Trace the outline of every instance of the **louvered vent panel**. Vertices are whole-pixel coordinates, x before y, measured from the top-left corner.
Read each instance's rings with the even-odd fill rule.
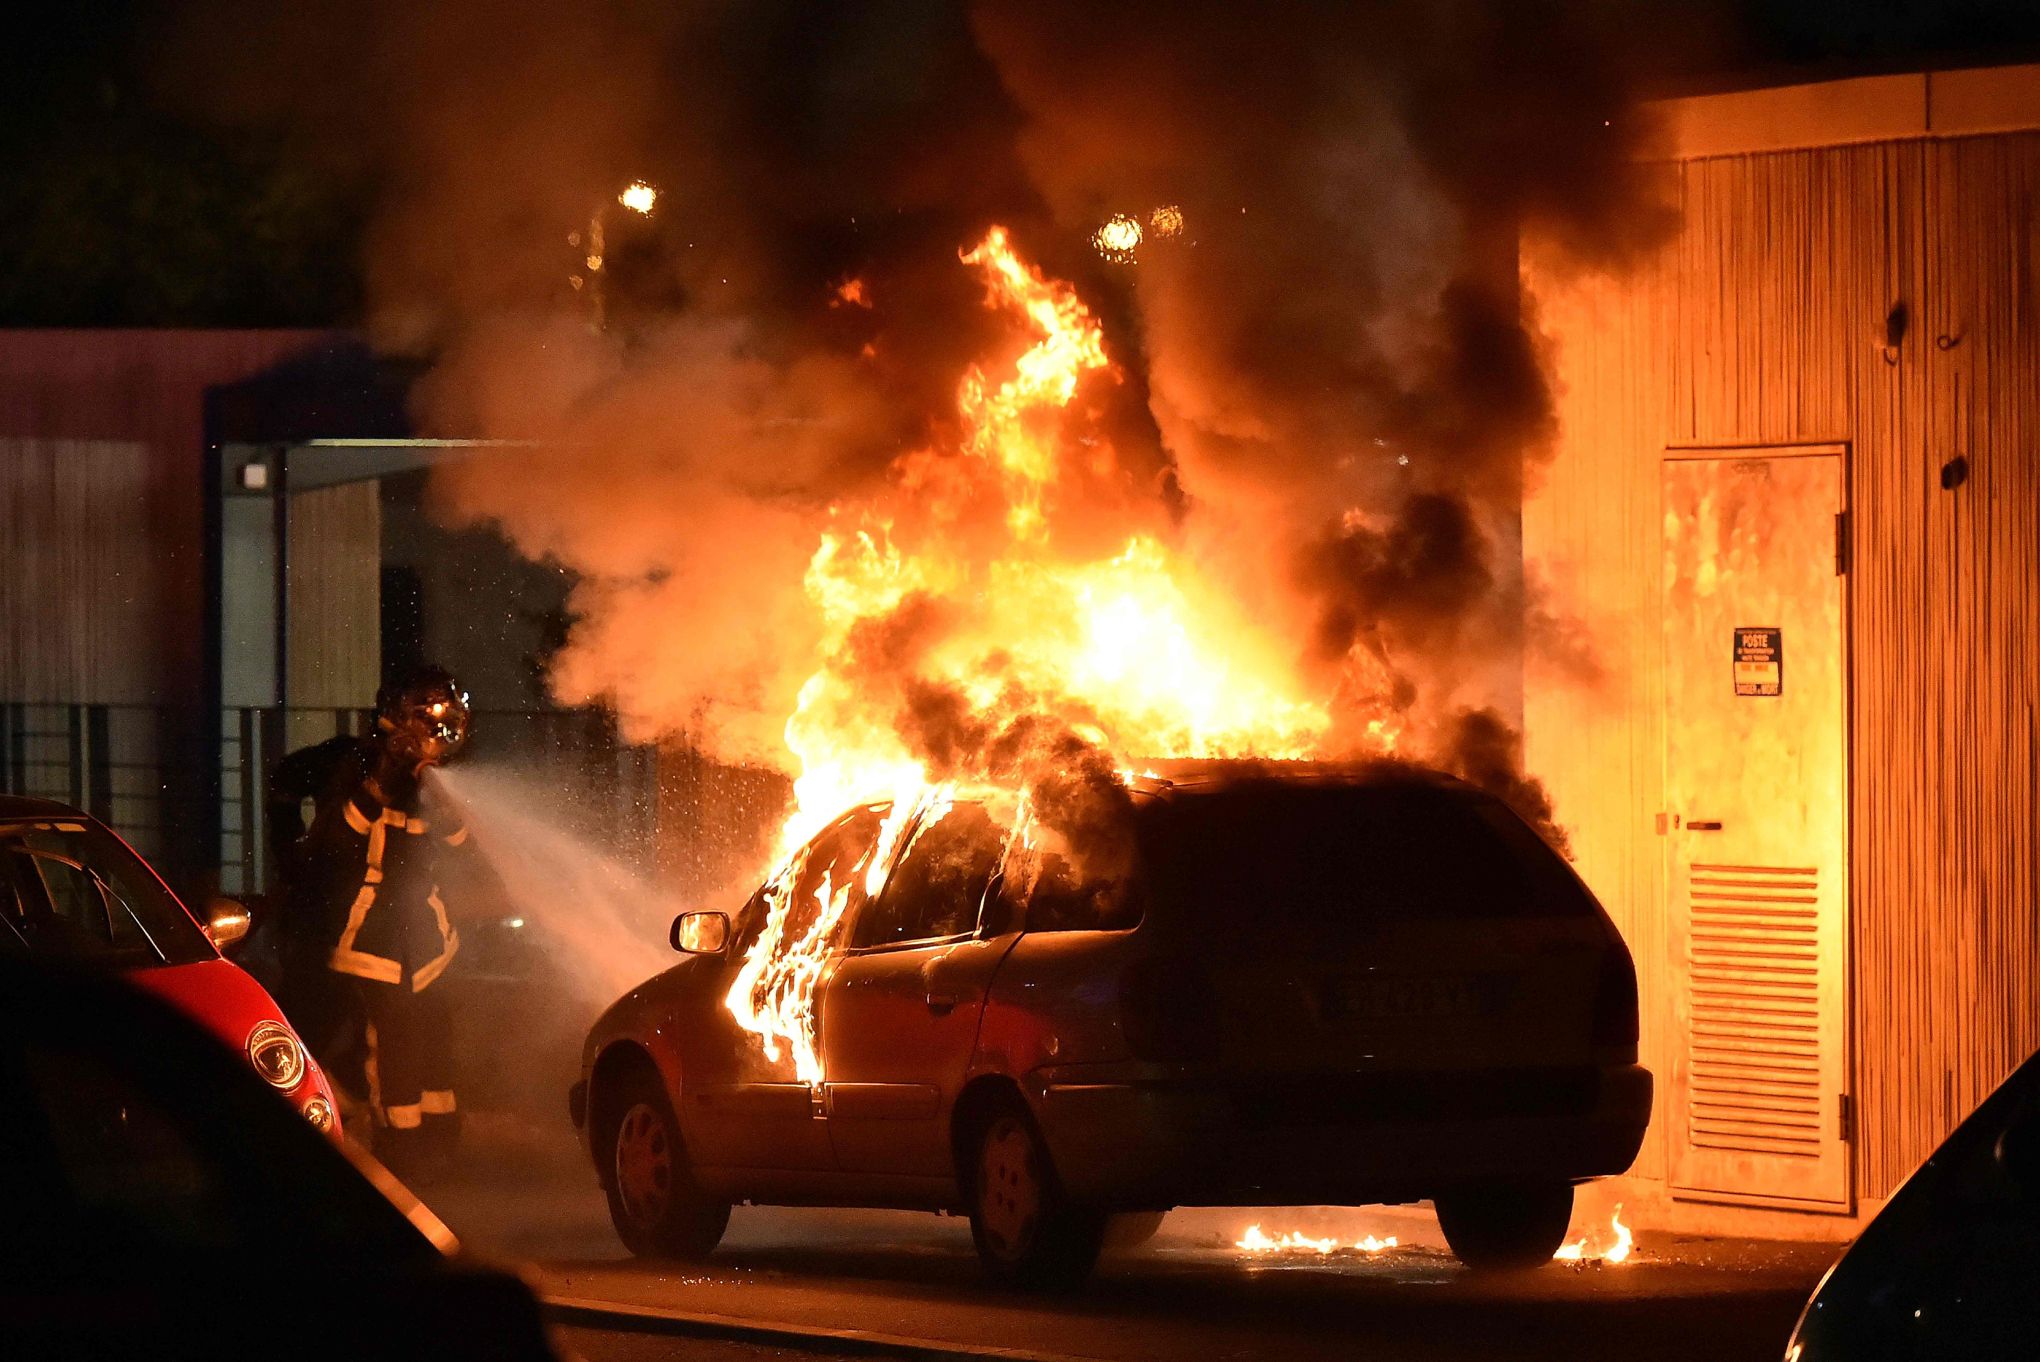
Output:
[[[1822,1145],[1819,1004],[1822,969],[1818,930],[1816,869],[1693,864],[1689,881],[1691,1029],[1688,1039],[1690,1139],[1697,1147],[1816,1158]]]

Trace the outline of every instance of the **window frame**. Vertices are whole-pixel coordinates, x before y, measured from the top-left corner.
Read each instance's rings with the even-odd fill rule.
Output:
[[[880,909],[894,897],[897,889],[897,874],[911,854],[927,824],[928,811],[924,809],[916,813],[913,825],[901,836],[893,849],[883,888],[879,894],[865,898],[845,924],[847,933],[842,951],[843,956],[862,956],[956,944],[976,939],[982,935],[986,920],[985,907],[995,893],[1002,891],[1005,874],[1004,854],[990,873],[980,894],[974,922],[964,931],[940,935],[858,944],[859,934],[875,908]],[[983,801],[965,799],[944,808],[943,818],[959,807],[984,808]]]

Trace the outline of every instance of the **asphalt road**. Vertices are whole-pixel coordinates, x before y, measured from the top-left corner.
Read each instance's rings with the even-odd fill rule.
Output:
[[[617,1328],[588,1327],[582,1315],[560,1333],[565,1347],[592,1362],[680,1358],[735,1362],[831,1355],[1074,1358],[1120,1361],[1353,1358],[1697,1359],[1775,1362],[1802,1304],[1835,1252],[1831,1247],[1640,1237],[1628,1263],[1559,1265],[1512,1277],[1467,1274],[1444,1252],[1429,1213],[1416,1209],[1357,1212],[1178,1212],[1149,1247],[1109,1257],[1087,1289],[1067,1296],[1014,1296],[981,1285],[963,1223],[915,1214],[739,1209],[723,1248],[707,1264],[682,1266],[635,1263],[618,1250],[591,1177],[569,1162],[511,1160],[426,1192],[426,1198],[476,1250],[521,1262],[547,1297],[688,1317]],[[1247,1221],[1259,1219],[1272,1234],[1294,1227],[1351,1242],[1364,1234],[1397,1235],[1399,1247],[1372,1255],[1352,1249],[1247,1254],[1232,1244]],[[807,1332],[804,1344],[727,1333],[763,1325]]]

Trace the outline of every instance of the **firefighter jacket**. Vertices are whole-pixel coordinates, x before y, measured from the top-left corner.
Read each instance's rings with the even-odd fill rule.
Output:
[[[460,942],[440,893],[440,873],[445,856],[467,845],[468,831],[453,806],[422,791],[392,798],[370,777],[362,776],[346,797],[322,802],[307,836],[306,858],[314,864],[325,907],[326,939],[332,944],[326,963],[334,972],[422,991],[439,978],[457,953]]]

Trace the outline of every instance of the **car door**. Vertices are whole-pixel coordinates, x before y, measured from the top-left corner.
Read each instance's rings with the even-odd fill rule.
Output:
[[[828,1125],[839,1168],[857,1173],[945,1179],[953,1172],[946,1117],[965,1080],[990,979],[1017,937],[999,910],[997,881],[1006,833],[978,804],[961,803],[924,816],[880,895],[864,905],[854,922],[846,951],[826,984],[820,1012]]]
[[[737,938],[724,959],[699,963],[717,972],[711,986],[687,990],[702,1008],[691,1020],[678,1114],[693,1160],[702,1165],[818,1173],[835,1166],[819,1090],[800,1078],[789,1037],[774,1037],[774,1057],[760,1035],[741,1027],[726,1001],[753,952],[762,949],[768,956],[758,987],[784,998],[812,988],[791,967],[793,955],[818,950],[824,959],[836,946],[817,933],[822,894],[851,893],[838,929],[861,904],[861,885],[883,825],[882,808],[857,809],[828,827],[797,854],[782,923],[773,931],[767,891],[761,890],[738,918]],[[812,1014],[813,1008],[796,1002],[790,1012]]]

